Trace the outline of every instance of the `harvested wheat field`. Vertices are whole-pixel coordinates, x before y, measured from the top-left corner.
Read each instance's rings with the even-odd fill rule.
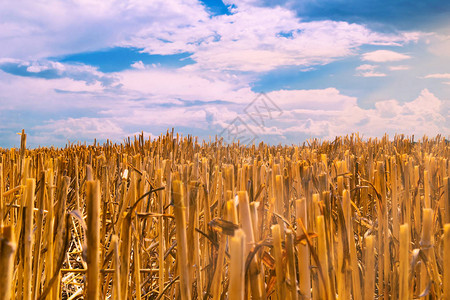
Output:
[[[120,144],[70,145],[62,149],[50,148],[26,149],[26,135],[22,132],[21,149],[1,149],[0,179],[0,299],[337,299],[450,299],[450,191],[449,142],[440,136],[415,140],[401,136],[362,140],[358,135],[338,137],[333,142],[313,140],[298,146],[270,146],[262,143],[254,146],[226,145],[219,140],[199,143],[194,137],[182,137],[171,132],[151,140],[139,136]]]

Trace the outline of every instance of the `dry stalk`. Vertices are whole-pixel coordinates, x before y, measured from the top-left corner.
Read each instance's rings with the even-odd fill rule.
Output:
[[[245,275],[244,273],[245,269],[244,248],[245,234],[243,230],[240,229],[235,232],[235,234],[230,240],[230,264],[229,268],[230,276],[230,281],[228,295],[229,293],[229,299],[244,300],[245,284]]]
[[[2,232],[0,235],[0,293],[0,300],[10,300],[13,289],[13,285],[14,257],[17,246],[15,242],[14,231],[13,226],[2,227]]]
[[[333,141],[310,140],[303,145],[287,146],[224,144],[222,140],[202,142],[191,136],[184,137],[169,131],[151,140],[145,140],[142,134],[121,144],[106,143],[89,145],[71,144],[62,149],[50,148],[26,149],[26,134],[22,132],[20,149],[0,149],[0,277],[0,299],[106,299],[228,299],[334,299],[374,299],[449,298],[449,229],[450,217],[449,166],[450,144],[440,136],[430,139],[425,137],[418,141],[400,136],[362,140],[357,134],[337,138]]]
[[[191,291],[189,273],[190,275],[190,270],[187,259],[188,257],[187,241],[186,230],[186,224],[184,190],[183,184],[180,180],[175,180],[172,184],[172,191],[174,206],[174,211],[176,223],[177,251],[178,268],[180,276],[180,292],[182,300],[187,300],[191,299]]]
[[[87,272],[87,299],[99,299],[100,293],[100,282],[99,278],[100,274],[99,270],[100,256],[100,198],[101,194],[100,187],[100,183],[97,179],[96,181],[87,181],[86,191],[87,219],[87,263],[88,267]]]

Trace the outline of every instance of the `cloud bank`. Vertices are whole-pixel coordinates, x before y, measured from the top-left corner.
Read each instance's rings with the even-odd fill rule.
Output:
[[[367,61],[378,62],[386,62],[399,61],[408,59],[412,58],[410,56],[393,51],[387,50],[376,50],[376,51],[365,53],[362,55],[362,59]]]
[[[449,133],[448,100],[423,87],[418,94],[406,100],[383,96],[368,105],[362,104],[349,87],[341,88],[327,80],[336,74],[328,73],[320,86],[308,88],[280,88],[268,90],[267,94],[283,111],[283,117],[270,119],[264,129],[252,123],[243,110],[258,94],[254,84],[260,76],[290,67],[305,73],[348,60],[349,82],[355,79],[379,82],[405,70],[412,70],[415,55],[404,48],[421,42],[426,34],[416,31],[377,31],[363,23],[327,19],[307,20],[287,5],[262,5],[253,1],[224,1],[228,12],[220,14],[213,13],[197,0],[167,1],[58,1],[42,2],[27,0],[20,3],[5,2],[0,3],[0,59],[0,133],[5,145],[15,145],[17,138],[15,134],[24,127],[30,132],[30,145],[62,145],[67,141],[106,139],[117,141],[142,130],[158,133],[172,127],[204,138],[220,133],[238,116],[260,138],[272,143],[301,141],[310,137],[332,138],[336,135],[359,131],[370,137],[391,133],[423,134]],[[448,70],[436,69],[420,75],[422,79],[448,79]],[[116,59],[113,53],[127,57],[111,67],[107,65]],[[111,55],[102,64],[91,59]],[[440,47],[428,47],[437,53]],[[443,36],[438,41],[447,41]]]

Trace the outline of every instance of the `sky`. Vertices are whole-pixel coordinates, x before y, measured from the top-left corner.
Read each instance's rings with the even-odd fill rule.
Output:
[[[0,1],[0,148],[19,147],[21,130],[26,129],[28,147],[51,146],[63,147],[68,143],[103,141],[121,142],[126,138],[143,132],[146,137],[154,138],[172,128],[184,136],[193,135],[205,140],[223,138],[225,142],[240,140],[243,145],[264,141],[270,144],[300,144],[312,138],[332,140],[337,136],[358,132],[363,138],[382,137],[386,132],[392,138],[396,134],[414,135],[418,139],[425,135],[433,137],[439,134],[450,138],[450,2],[445,0],[304,0],[300,1],[168,0],[66,0],[23,0],[19,1]]]

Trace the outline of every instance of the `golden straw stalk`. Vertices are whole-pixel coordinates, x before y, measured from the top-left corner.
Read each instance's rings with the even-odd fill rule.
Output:
[[[33,217],[34,205],[35,185],[36,183],[34,178],[26,180],[25,199],[25,217],[24,240],[24,270],[23,279],[24,277],[23,286],[23,300],[32,300],[32,256],[33,234]]]
[[[244,268],[245,266],[244,249],[245,234],[243,230],[239,229],[240,230],[236,230],[235,234],[230,240],[230,265],[229,269],[230,274],[229,295],[229,299],[243,300],[244,298],[245,284],[244,286],[245,279]]]
[[[282,261],[282,247],[281,240],[282,242],[280,226],[281,225],[277,224],[271,227],[273,239],[273,248],[275,261],[276,281],[276,285],[277,295],[278,299],[285,299],[286,295],[285,280],[285,270],[284,265]]]
[[[99,271],[100,253],[100,193],[101,195],[100,187],[100,182],[96,180],[97,181],[88,181],[86,190],[87,220],[87,266],[88,264],[87,273],[87,299],[99,299],[100,293]]]
[[[14,230],[12,226],[2,227],[3,233],[4,234],[0,234],[0,296],[0,300],[11,300],[11,293],[14,289],[12,284],[14,267],[14,257],[17,246],[14,239]]]
[[[410,233],[409,224],[407,223],[400,226],[400,249],[399,253],[400,261],[400,266],[399,281],[400,289],[399,300],[410,300],[409,276],[410,262],[409,255]]]
[[[444,253],[443,262],[443,290],[444,300],[450,300],[450,223],[444,225],[444,248],[443,255]]]
[[[119,240],[117,235],[113,235],[111,239],[111,245],[113,253],[114,270],[113,283],[113,299],[116,300],[121,300],[121,296],[120,275],[120,268],[119,247]]]
[[[375,262],[374,239],[374,235],[368,235],[365,240],[365,265],[364,288],[364,299],[375,299]]]
[[[176,228],[177,248],[178,246],[177,254],[178,266],[180,277],[180,284],[181,300],[187,300],[191,299],[190,280],[189,275],[190,273],[187,259],[188,257],[187,241],[186,228],[186,219],[185,212],[186,210],[184,202],[184,190],[183,183],[179,180],[175,180],[172,184],[172,188],[174,207],[174,212],[176,223]]]

